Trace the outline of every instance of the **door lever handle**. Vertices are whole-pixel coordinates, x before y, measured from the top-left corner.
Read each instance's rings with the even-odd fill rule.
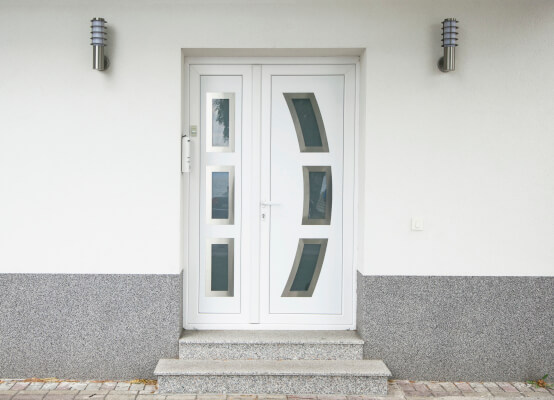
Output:
[[[270,206],[274,206],[279,205],[282,203],[271,201],[261,201],[261,206],[263,207]]]

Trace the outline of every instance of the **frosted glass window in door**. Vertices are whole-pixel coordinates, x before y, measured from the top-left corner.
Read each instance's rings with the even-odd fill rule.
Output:
[[[234,239],[230,238],[207,239],[207,252],[206,291],[206,295],[214,297],[232,297],[234,290]]]
[[[329,152],[325,129],[322,116],[316,99],[314,93],[283,93],[292,118],[301,152]]]
[[[229,145],[229,99],[212,99],[212,146],[225,146],[225,147]]]
[[[298,247],[287,283],[283,292],[282,297],[311,297],[316,287],[319,276],[323,265],[328,239],[312,239],[304,238],[299,240]]]
[[[234,220],[234,166],[208,166],[206,172],[207,183],[206,187],[207,191],[206,195],[207,203],[207,222],[213,224],[233,224]]]
[[[229,219],[229,172],[212,172],[212,219]]]
[[[329,225],[331,221],[332,197],[332,178],[330,166],[303,166],[304,191],[302,225]]]
[[[206,125],[207,129],[206,136],[206,151],[211,152],[234,152],[235,128],[235,121],[234,117],[235,111],[235,93],[206,93]]]

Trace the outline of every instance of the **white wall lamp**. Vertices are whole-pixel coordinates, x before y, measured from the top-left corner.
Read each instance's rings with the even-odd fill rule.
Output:
[[[93,69],[96,70],[102,71],[108,68],[110,63],[108,57],[106,57],[104,53],[104,49],[106,45],[107,37],[107,27],[104,25],[108,22],[103,18],[93,18],[91,21],[91,44],[93,47]]]
[[[439,69],[443,72],[455,71],[455,47],[457,46],[458,36],[457,38],[458,21],[454,18],[448,18],[442,21],[442,46],[444,49],[444,55],[439,59],[438,64]]]

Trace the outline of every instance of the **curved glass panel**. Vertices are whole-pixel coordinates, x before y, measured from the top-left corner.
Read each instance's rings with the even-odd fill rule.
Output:
[[[332,175],[330,166],[303,166],[304,190],[304,195],[302,221],[302,225],[329,225],[331,221],[332,197]]]
[[[234,119],[235,111],[235,93],[206,93],[206,152],[234,152],[235,130],[235,123]]]
[[[206,270],[206,296],[217,297],[233,297],[234,293],[234,239],[230,238],[217,239],[207,239]]]
[[[310,239],[304,238],[299,240],[298,246],[292,269],[281,297],[311,297],[315,289],[322,267],[325,255],[328,239]]]
[[[317,101],[313,93],[283,93],[293,120],[301,152],[329,152],[325,129]]]

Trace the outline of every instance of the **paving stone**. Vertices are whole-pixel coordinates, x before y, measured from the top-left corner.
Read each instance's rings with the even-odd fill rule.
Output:
[[[473,388],[473,389],[475,392],[480,393],[490,393],[489,391],[482,383],[478,382],[472,382],[468,384]]]
[[[406,381],[398,381],[397,383],[400,388],[405,392],[410,392],[415,391],[415,387],[410,382]]]
[[[72,390],[76,390],[80,391],[85,390],[88,384],[89,383],[83,382],[75,382],[77,383],[73,383],[70,387]]]
[[[8,390],[14,386],[16,382],[14,381],[4,381],[6,382],[0,383],[0,391]]]
[[[45,396],[45,394],[24,394],[24,392],[19,392],[11,399],[14,400],[42,400]]]
[[[473,392],[473,389],[468,383],[464,382],[455,382],[454,384],[460,391],[465,392]]]
[[[429,400],[430,397],[434,397],[431,392],[429,395],[414,394],[406,395],[406,399],[413,400]],[[385,399],[386,399],[386,397],[382,398]],[[463,399],[466,400],[468,399]]]
[[[101,390],[102,383],[96,382],[92,382],[94,383],[88,383],[85,389],[82,390],[90,391],[94,391]]]
[[[463,394],[465,397],[474,398],[486,398],[493,397],[493,394],[487,391],[488,392],[477,392],[473,391],[475,392],[463,392]]]
[[[156,385],[145,385],[144,391],[148,391],[152,392],[157,390],[157,389]]]
[[[502,388],[505,392],[519,392],[516,388],[509,383],[507,382],[498,382],[497,385]]]
[[[336,395],[318,395],[318,400],[346,400],[346,396]]]
[[[15,383],[11,389],[12,390],[23,390],[30,384],[29,382],[25,382],[19,381]]]
[[[194,400],[196,399],[196,395],[194,394],[169,394],[171,395],[167,395],[166,398],[167,400],[171,399],[172,400]]]
[[[27,387],[25,390],[40,390],[44,384],[44,382],[31,382]]]
[[[258,400],[286,400],[286,395],[277,395],[265,394],[261,394],[259,395],[258,396]]]
[[[53,395],[57,395],[74,396],[78,394],[80,392],[79,391],[68,389],[59,389],[59,387],[55,390],[50,390],[47,396]]]
[[[125,391],[121,390],[117,390],[117,388],[114,390],[110,390],[108,394],[109,395],[118,395],[116,396],[123,395],[137,395],[138,393],[138,391],[134,391],[128,390]]]
[[[449,395],[445,396],[440,395],[442,396],[435,397],[435,399],[448,400],[467,400],[467,397],[461,395],[461,392],[458,392],[458,395],[454,395],[450,396]]]
[[[429,389],[433,392],[440,393],[446,392],[446,390],[437,382],[431,382],[427,381],[425,382],[424,382]]]
[[[247,394],[228,394],[227,396],[227,400],[255,400],[257,397],[257,395]]]
[[[413,387],[417,390],[415,391],[422,392],[430,392],[430,389],[422,382],[415,382],[413,385]]]
[[[81,392],[75,398],[75,400],[103,400],[106,396],[106,394],[95,393],[89,392],[91,393]]]
[[[122,390],[129,390],[130,386],[130,383],[124,382],[120,382],[116,384],[115,390],[121,391]]]
[[[524,394],[523,394],[519,392],[493,392],[493,396],[496,397],[502,398],[506,398],[511,397],[509,398],[516,397],[524,397]]]
[[[422,391],[416,391],[412,392],[406,392],[405,394],[406,398],[413,400],[417,399],[415,398],[434,397],[432,392],[430,391],[426,392]]]
[[[60,382],[57,387],[56,390],[72,390],[72,386],[74,383],[75,382],[64,381],[62,382]]]
[[[548,390],[544,388],[540,387],[537,387],[533,385],[531,385],[531,389],[535,392],[541,392],[548,393]]]
[[[317,399],[317,395],[287,395],[287,399],[292,400],[312,400]],[[355,400],[361,400],[362,398],[362,396],[348,396],[348,399]]]
[[[462,395],[460,391],[456,385],[453,384],[455,383],[449,382],[440,382],[440,384],[447,392],[454,393],[458,393],[461,397]]]
[[[165,395],[151,394],[147,394],[143,395],[139,394],[137,397],[137,400],[165,400],[166,396]]]
[[[111,394],[108,394],[105,398],[105,400],[133,400],[135,399],[137,395],[135,394],[119,394],[115,395]]]
[[[14,395],[15,397],[16,392],[11,392],[6,390],[5,392],[0,392],[0,400],[10,400]]]
[[[503,391],[495,382],[483,382],[483,385],[492,393],[504,393],[504,389]]]
[[[197,396],[197,399],[200,400],[224,400],[226,399],[226,395],[218,394],[201,394]]]
[[[79,394],[87,395],[96,394],[106,395],[110,393],[112,391],[103,389],[93,390],[89,390],[87,387],[87,389],[80,391]],[[119,394],[120,394],[120,392],[116,393]]]
[[[139,391],[144,389],[145,385],[143,384],[132,384],[131,383],[130,390],[134,390]]]
[[[525,396],[531,398],[540,398],[542,399],[547,398],[551,398],[552,397],[552,393],[551,395],[548,391],[546,392],[527,392],[523,393],[524,395]]]
[[[527,383],[521,382],[510,382],[510,384],[516,388],[519,392],[533,392],[533,391],[529,386]]]
[[[153,394],[140,394],[137,396],[137,400],[165,400],[166,396],[167,395]]]
[[[43,384],[42,390],[54,390],[58,388],[59,382],[47,382]]]
[[[108,390],[112,390],[117,386],[117,382],[113,381],[109,381],[107,382],[103,382],[101,388],[102,389]]]

